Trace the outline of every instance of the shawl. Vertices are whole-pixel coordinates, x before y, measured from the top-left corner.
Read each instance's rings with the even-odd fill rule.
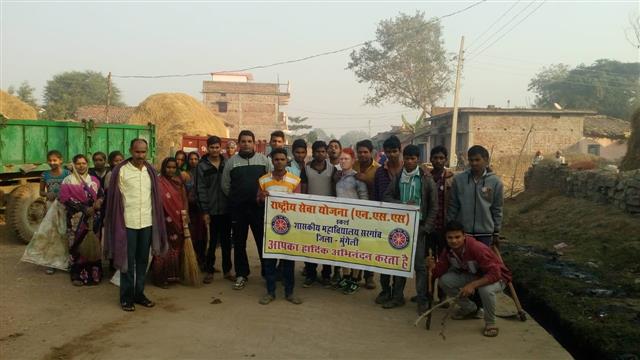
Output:
[[[126,228],[124,218],[124,210],[123,197],[119,185],[119,172],[124,165],[131,161],[131,157],[119,164],[113,169],[108,188],[105,224],[105,231],[104,252],[107,257],[114,260],[114,266],[123,273],[126,273],[128,269],[127,256],[127,239]],[[164,213],[162,205],[161,191],[159,189],[158,175],[154,168],[147,162],[145,161],[144,165],[147,170],[151,180],[152,200],[152,233],[151,246],[154,255],[163,256],[168,250],[167,236],[164,218]]]
[[[184,205],[183,192],[184,186],[182,181],[179,176],[171,178],[168,178],[164,176],[159,176],[159,188],[162,193],[162,200],[165,217],[167,222],[173,223],[174,230],[180,233],[183,231],[183,223],[181,211],[184,210]]]

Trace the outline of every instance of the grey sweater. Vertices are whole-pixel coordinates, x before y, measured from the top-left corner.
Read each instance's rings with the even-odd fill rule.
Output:
[[[340,171],[337,173],[336,190],[336,195],[338,198],[342,197],[346,198],[368,200],[368,192],[366,183],[359,180],[354,176],[358,173],[355,170],[351,169],[346,171]]]
[[[503,215],[503,185],[499,177],[488,169],[476,183],[470,169],[468,169],[454,177],[450,195],[451,196],[447,215],[447,221],[456,220],[463,224],[466,233],[477,235],[488,235],[500,233]]]

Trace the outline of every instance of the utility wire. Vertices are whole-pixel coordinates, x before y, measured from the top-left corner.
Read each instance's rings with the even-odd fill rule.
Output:
[[[468,49],[472,48],[473,44],[475,43],[483,37],[490,30],[516,6],[516,5],[522,1],[523,0],[518,0],[501,15],[487,28],[477,37],[468,44]]]
[[[523,18],[499,37],[484,48],[472,54],[472,58],[468,60],[470,61],[490,48],[496,43],[506,36],[507,35],[512,31],[519,25],[536,12],[539,8],[543,6],[546,1],[547,0],[544,0],[536,7]]]
[[[224,71],[227,72],[239,72],[251,70],[268,68],[280,65],[300,62],[309,60],[315,58],[339,53],[354,49],[365,45],[372,41],[366,41],[339,49],[324,52],[299,58],[272,63],[270,64],[254,66],[236,70]],[[117,78],[130,78],[147,79],[170,78],[184,77],[203,76],[211,75],[211,72],[207,72],[203,73],[172,74],[166,75],[122,75],[112,74],[112,77]],[[427,24],[433,23],[446,18],[451,17],[471,9],[487,1],[488,0],[480,0],[470,5],[458,10],[430,20]]]

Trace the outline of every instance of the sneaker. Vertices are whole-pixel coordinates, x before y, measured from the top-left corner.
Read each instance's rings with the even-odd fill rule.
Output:
[[[263,305],[267,305],[268,304],[274,300],[275,300],[275,296],[271,294],[265,294],[259,301],[259,303]]]
[[[391,300],[391,294],[388,292],[383,291],[379,293],[380,294],[376,297],[375,302],[377,304],[381,305]]]
[[[247,278],[240,276],[238,276],[235,283],[234,282],[233,289],[236,290],[240,290],[244,289],[248,280]]]
[[[351,281],[345,278],[341,278],[339,282],[336,283],[333,287],[338,290],[342,290],[346,289],[349,285]]]
[[[348,285],[344,288],[343,293],[343,294],[348,295],[355,294],[353,293],[357,292],[360,287],[360,285],[355,281],[349,281]]]
[[[303,283],[302,287],[304,288],[308,288],[311,287],[315,280],[316,279],[306,278]]]
[[[365,279],[365,288],[371,290],[372,290],[376,288],[376,284],[375,284],[373,276],[372,276]]]
[[[405,306],[405,302],[404,298],[394,298],[385,303],[384,303],[382,307],[385,309],[390,309],[403,306],[404,304]]]
[[[302,300],[299,298],[293,295],[287,295],[285,298],[285,299],[293,304],[297,305],[302,304]]]
[[[323,278],[320,280],[320,284],[325,288],[330,288],[332,286],[331,281],[329,278]]]
[[[55,268],[48,268],[45,270],[45,274],[50,275],[51,275],[55,274],[56,270]]]

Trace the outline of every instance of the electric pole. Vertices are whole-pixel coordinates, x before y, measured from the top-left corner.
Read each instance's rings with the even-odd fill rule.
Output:
[[[106,99],[105,116],[105,122],[109,124],[109,114],[110,100],[112,87],[111,80],[112,75],[110,71],[108,74],[107,81],[107,95]]]
[[[461,40],[457,66],[454,98],[453,119],[452,117],[450,149],[449,151],[451,155],[450,164],[451,167],[455,167],[458,163],[456,145],[457,147],[457,131],[458,109],[460,90],[460,80],[463,62],[464,46],[464,36],[462,36]]]

